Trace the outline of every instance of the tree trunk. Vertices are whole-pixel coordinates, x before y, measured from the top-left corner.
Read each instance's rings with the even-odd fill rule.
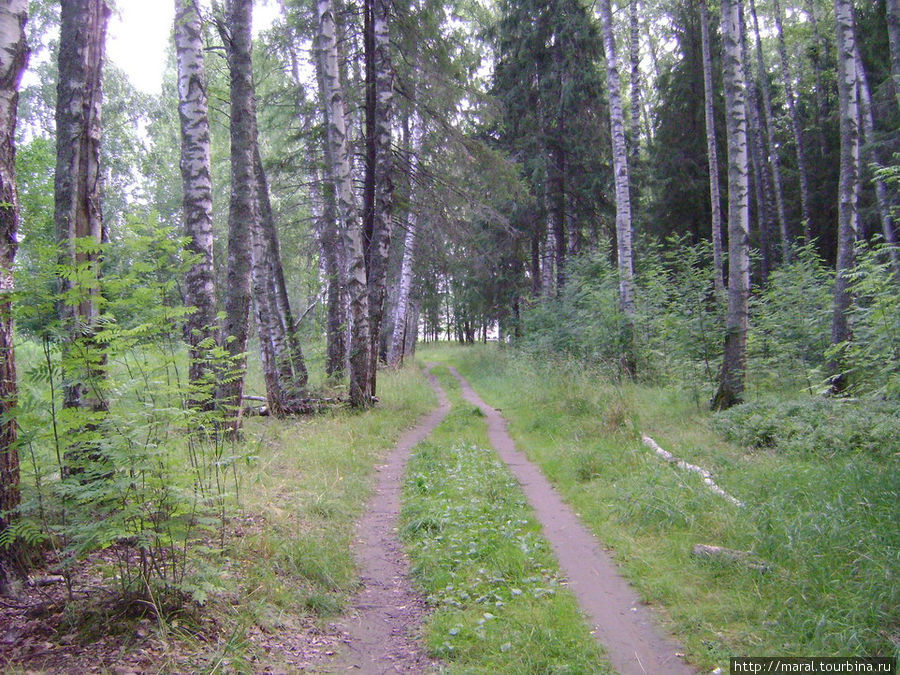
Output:
[[[753,185],[756,208],[756,218],[759,235],[759,245],[761,261],[761,280],[765,284],[771,270],[771,235],[775,218],[772,207],[772,189],[768,167],[767,156],[760,112],[759,97],[755,81],[750,70],[750,59],[746,33],[746,24],[742,24],[741,43],[742,57],[745,69],[744,78],[746,85],[745,105],[749,132],[749,147],[754,179]]]
[[[102,79],[106,31],[110,10],[102,0],[64,0],[61,5],[61,21],[56,115],[57,155],[54,189],[55,197],[54,216],[60,248],[60,264],[69,267],[84,267],[89,276],[99,280],[101,260],[100,247],[104,239],[101,208],[101,172],[100,167]],[[77,298],[61,304],[61,317],[70,342],[80,341],[96,350],[92,338],[98,317],[99,283],[91,282],[79,286],[70,278],[61,278],[61,291]],[[64,373],[64,406],[102,410],[106,405],[95,384],[102,376],[97,366],[86,366]],[[76,253],[76,240],[83,242]]]
[[[744,386],[750,282],[749,263],[748,155],[747,150],[744,68],[741,41],[742,26],[741,0],[722,0],[723,69],[726,111],[726,131],[728,146],[729,267],[728,303],[723,363],[719,378],[719,386],[711,404],[714,409],[721,410],[741,401]]]
[[[835,10],[838,54],[837,61],[837,76],[840,104],[840,135],[841,141],[840,164],[838,241],[831,341],[834,346],[850,339],[851,333],[847,314],[851,304],[849,288],[849,275],[855,265],[855,243],[858,231],[859,167],[860,157],[858,83],[852,0],[834,0]],[[839,392],[846,384],[845,374],[841,372],[841,363],[836,357],[829,366],[833,374],[832,389]]]
[[[371,232],[367,253],[367,281],[368,289],[370,345],[368,381],[369,397],[375,396],[376,392],[381,324],[384,316],[388,265],[392,232],[393,200],[393,160],[392,137],[393,93],[393,72],[390,50],[389,20],[392,4],[391,0],[367,0],[371,5],[371,22],[372,70],[374,77],[374,93],[373,108],[366,113],[373,127],[373,153],[374,165],[371,170],[374,186]]]
[[[869,156],[869,164],[881,167],[882,165],[876,145],[875,131],[871,95],[867,76],[859,50],[858,43],[854,42],[854,57],[857,69],[859,89],[859,99],[863,136],[867,152]],[[876,197],[884,241],[891,246],[889,254],[895,274],[900,278],[900,253],[897,249],[897,242],[893,219],[891,215],[891,197],[883,178],[876,176],[874,178]]]
[[[782,256],[782,262],[786,263],[791,260],[791,243],[784,201],[783,184],[781,173],[781,163],[775,136],[775,123],[771,99],[771,94],[762,49],[758,19],[755,6],[755,0],[749,0],[750,13],[753,21],[757,69],[765,126],[766,151],[772,175],[777,217],[781,242]]]
[[[822,38],[818,28],[818,21],[817,0],[806,0],[806,10],[812,28],[813,38],[812,62],[814,75],[814,90],[815,100],[814,119],[815,135],[817,140],[820,159],[825,159],[827,146],[823,121],[828,113],[825,90],[822,64],[826,57],[828,45]],[[812,235],[816,236],[816,230],[812,229]]]
[[[343,89],[339,78],[338,57],[332,0],[317,0],[317,14],[319,22],[319,48],[321,52],[320,65],[329,108],[328,139],[332,164],[331,174],[334,181],[339,215],[343,232],[346,261],[347,287],[350,305],[350,316],[352,323],[349,350],[350,384],[350,400],[354,406],[365,406],[370,403],[372,394],[368,379],[369,370],[370,340],[368,294],[362,227],[354,195],[350,165],[350,152],[347,134]]]
[[[630,84],[631,96],[630,105],[631,169],[636,172],[640,155],[640,123],[641,101],[640,41],[639,22],[639,0],[629,0],[629,45],[630,67]]]
[[[900,108],[900,0],[887,0],[886,3],[890,53],[891,57],[891,70],[895,97]]]
[[[181,134],[181,152],[180,165],[182,178],[184,231],[188,241],[186,248],[197,260],[186,272],[184,298],[185,305],[196,309],[185,322],[185,336],[190,349],[189,381],[193,385],[201,385],[209,376],[209,365],[202,355],[219,339],[216,321],[216,306],[213,259],[212,187],[211,182],[210,135],[208,115],[207,89],[200,17],[194,0],[176,0],[174,30],[178,79],[179,111]]]
[[[618,262],[620,307],[625,315],[630,318],[634,314],[633,283],[632,233],[629,169],[625,133],[624,116],[620,92],[620,84],[610,0],[600,0],[598,5],[607,67],[607,83],[612,143],[616,201],[616,227]]]
[[[270,286],[271,300],[273,340],[275,351],[275,359],[283,393],[289,396],[297,397],[302,395],[308,381],[308,371],[306,367],[290,304],[283,268],[277,229],[272,210],[268,182],[259,151],[258,138],[254,144],[254,161],[256,176],[260,228],[266,249],[267,264],[266,277]]]
[[[225,296],[225,323],[223,327],[223,340],[236,372],[220,384],[218,398],[227,411],[229,429],[236,433],[241,427],[242,404],[251,299],[252,233],[258,222],[254,157],[254,97],[251,51],[252,0],[230,0],[227,9],[226,26],[220,26],[228,57],[230,84],[231,190],[228,221],[228,253]]]
[[[0,539],[15,518],[20,502],[20,477],[17,441],[18,427],[14,411],[17,403],[17,385],[14,352],[14,338],[11,294],[14,289],[13,274],[13,263],[16,252],[19,215],[15,167],[15,135],[20,81],[28,60],[29,53],[24,30],[27,18],[28,0],[13,0],[0,10],[0,54],[5,55],[0,61]],[[0,548],[0,596],[13,595],[23,571],[19,557],[19,543],[13,540]]]
[[[779,0],[772,0],[777,37],[778,50],[781,64],[782,78],[795,146],[800,192],[804,237],[807,243],[812,242],[812,232],[808,172],[805,147],[803,139],[803,129],[793,89],[791,69],[789,64],[783,30],[783,22],[781,5]]]
[[[706,0],[700,0],[701,35],[704,83],[705,118],[707,144],[710,198],[712,219],[711,220],[711,230],[715,275],[715,289],[720,296],[724,296],[724,271],[722,243],[722,223],[720,185],[713,99],[712,61],[710,51],[709,28],[709,16]]]
[[[405,354],[406,337],[408,330],[407,316],[409,307],[409,299],[413,275],[414,253],[418,220],[414,196],[419,163],[419,157],[422,151],[424,135],[424,123],[417,109],[412,113],[409,155],[409,179],[410,189],[409,208],[406,220],[406,230],[399,282],[399,288],[393,318],[393,329],[387,355],[388,364],[392,367],[399,367]],[[410,102],[415,106],[415,100]]]

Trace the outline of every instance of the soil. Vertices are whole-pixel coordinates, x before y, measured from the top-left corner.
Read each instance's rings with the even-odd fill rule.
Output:
[[[643,604],[636,592],[620,574],[615,563],[545,478],[539,468],[518,451],[507,431],[505,420],[497,410],[486,405],[469,384],[454,368],[449,371],[460,381],[464,398],[481,409],[486,417],[490,442],[518,480],[542,526],[544,536],[550,543],[569,586],[590,623],[594,636],[606,653],[613,667],[623,675],[663,674],[668,675],[690,675],[697,672],[679,659],[684,650],[669,636],[664,635],[655,622],[649,607]]]
[[[355,541],[355,554],[363,589],[353,599],[353,616],[345,622],[346,647],[329,667],[330,672],[393,673],[420,673],[436,667],[436,663],[428,658],[418,639],[418,632],[428,611],[425,601],[414,590],[410,581],[408,561],[397,533],[402,483],[411,449],[426,438],[443,420],[451,406],[436,379],[429,373],[428,378],[439,398],[439,406],[417,425],[403,436],[379,470],[377,485],[364,515],[358,524]]]

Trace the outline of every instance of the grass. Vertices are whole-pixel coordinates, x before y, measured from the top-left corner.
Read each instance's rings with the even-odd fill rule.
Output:
[[[685,643],[690,661],[704,668],[727,667],[729,655],[898,655],[900,651],[900,498],[900,454],[895,451],[786,453],[773,448],[747,448],[728,443],[710,427],[711,415],[683,392],[637,385],[614,386],[566,361],[539,364],[495,347],[454,348],[430,347],[420,351],[420,358],[455,364],[489,404],[502,409],[517,443],[543,470],[605,546],[612,548],[622,569],[645,599],[658,606],[664,622]],[[710,470],[720,486],[747,504],[742,510],[707,490],[700,478],[661,461],[640,442],[640,433],[648,433],[673,454]],[[773,566],[766,574],[742,566],[694,559],[688,552],[698,542],[752,551]]]
[[[434,608],[425,632],[429,652],[447,664],[445,672],[597,673],[609,672],[572,596],[561,582],[554,558],[515,479],[489,447],[482,411],[461,400],[458,382],[443,369],[435,370],[453,405],[452,411],[431,437],[417,446],[410,462],[404,492],[401,535],[411,555],[413,573]]]
[[[352,531],[371,493],[374,466],[396,442],[402,432],[435,404],[434,396],[420,372],[412,367],[396,372],[379,373],[380,406],[364,413],[342,410],[316,417],[281,420],[262,418],[247,420],[247,434],[259,438],[259,459],[253,472],[245,477],[242,510],[256,521],[249,536],[232,538],[228,554],[233,563],[231,600],[239,603],[230,612],[229,624],[238,627],[256,626],[264,631],[278,631],[309,615],[325,618],[339,614],[358,583],[351,550]],[[253,650],[246,643],[235,651],[248,659]]]

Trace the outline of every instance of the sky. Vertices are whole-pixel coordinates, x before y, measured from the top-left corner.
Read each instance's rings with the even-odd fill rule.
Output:
[[[117,11],[110,20],[107,38],[107,58],[125,71],[134,86],[145,93],[154,94],[160,93],[168,43],[173,24],[174,10],[174,0],[116,0]],[[269,27],[281,11],[274,0],[257,1],[254,8],[253,27],[255,33]]]

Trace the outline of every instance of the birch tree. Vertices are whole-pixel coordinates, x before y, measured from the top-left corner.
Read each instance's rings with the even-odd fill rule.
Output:
[[[60,41],[56,112],[57,159],[54,186],[54,217],[60,249],[60,263],[67,268],[84,268],[78,275],[64,275],[60,280],[63,301],[60,306],[61,318],[68,335],[69,346],[77,342],[88,348],[99,316],[100,249],[105,237],[101,209],[101,170],[100,166],[102,90],[102,73],[105,50],[106,31],[110,10],[102,0],[63,0],[61,7]],[[95,364],[67,368],[64,374],[64,407],[104,410],[105,404],[94,383],[102,376]],[[92,357],[81,361],[94,363],[96,359]]]
[[[417,230],[419,218],[413,197],[418,176],[419,158],[423,147],[424,131],[424,123],[418,110],[414,109],[410,126],[409,169],[410,195],[410,207],[405,220],[406,229],[396,303],[392,319],[392,335],[388,346],[387,361],[391,367],[399,366],[405,353],[409,300],[413,277],[413,267]]]
[[[726,111],[726,132],[728,148],[728,186],[729,268],[728,303],[723,363],[720,373],[718,389],[712,401],[712,407],[717,410],[728,408],[741,400],[744,387],[750,282],[749,265],[749,223],[747,133],[746,128],[745,76],[741,43],[742,22],[741,11],[741,0],[722,0],[723,73]]]
[[[777,44],[781,68],[782,81],[784,88],[785,97],[791,124],[791,129],[794,141],[800,190],[801,212],[805,240],[810,243],[812,239],[809,182],[805,144],[803,138],[803,128],[793,88],[793,77],[788,58],[783,27],[783,16],[780,0],[772,0],[772,6],[776,29]]]
[[[750,13],[753,23],[757,71],[764,121],[766,148],[766,154],[772,175],[772,183],[781,242],[782,262],[788,262],[791,258],[791,245],[784,199],[783,181],[781,171],[781,162],[775,136],[775,122],[772,105],[771,95],[763,53],[758,19],[754,0],[749,0]]]
[[[840,105],[840,176],[838,190],[839,205],[836,271],[831,336],[832,345],[838,345],[850,339],[851,334],[848,316],[851,300],[849,288],[849,275],[855,264],[855,244],[858,232],[859,213],[858,208],[859,193],[860,151],[858,81],[852,0],[834,0],[837,37],[837,76]],[[839,392],[846,384],[845,374],[841,370],[839,358],[835,357],[830,365],[833,372],[832,389]]]
[[[870,87],[860,52],[858,42],[854,40],[854,57],[857,69],[860,115],[864,145],[867,150],[869,164],[875,166],[882,166],[876,145],[875,128]],[[897,242],[893,218],[891,212],[891,199],[889,190],[882,177],[876,174],[874,179],[876,198],[882,231],[886,243],[890,245],[890,257],[896,275],[900,278],[900,252],[897,248]]]
[[[373,146],[368,159],[375,164],[367,172],[371,174],[374,185],[374,200],[372,205],[371,222],[367,224],[367,275],[370,340],[366,398],[371,399],[376,393],[380,332],[385,306],[387,271],[392,233],[393,201],[393,152],[392,147],[393,81],[394,76],[391,60],[389,22],[392,0],[367,0],[371,17],[371,70],[374,77],[374,95],[367,106],[367,124],[371,124]]]
[[[197,259],[186,273],[184,296],[186,306],[196,308],[186,321],[185,331],[190,350],[189,380],[193,384],[199,384],[207,376],[208,368],[202,357],[201,344],[218,341],[213,256],[212,190],[207,88],[200,17],[195,0],[175,0],[174,36],[175,40],[181,138],[180,168],[182,177],[184,232],[188,239],[187,248]]]
[[[704,84],[704,105],[711,211],[711,234],[715,274],[715,286],[717,293],[724,296],[724,272],[722,250],[722,220],[719,170],[713,99],[712,60],[710,50],[709,23],[709,14],[706,0],[700,0],[701,37]]]
[[[350,151],[346,125],[346,114],[342,84],[340,79],[338,53],[335,31],[333,0],[317,0],[319,66],[325,93],[325,101],[328,107],[328,125],[327,134],[331,167],[330,173],[333,181],[344,244],[346,279],[350,307],[351,333],[348,349],[349,355],[350,397],[352,405],[363,406],[370,404],[371,396],[368,379],[371,343],[369,323],[368,293],[362,227],[354,194],[350,164]]]
[[[620,306],[627,318],[634,314],[632,239],[632,225],[628,157],[625,136],[624,116],[620,91],[620,81],[610,0],[600,0],[598,5],[606,60],[607,84],[610,117],[616,202],[616,224]]]
[[[20,82],[28,60],[29,53],[25,33],[28,5],[27,0],[13,0],[0,9],[0,540],[15,517],[20,503],[20,482],[19,459],[17,444],[18,428],[14,412],[17,400],[17,390],[12,313],[13,263],[17,248],[19,212],[15,167],[15,136]],[[20,576],[18,545],[13,541],[0,548],[0,597],[15,593],[15,579]]]
[[[890,53],[891,59],[891,70],[895,97],[900,108],[900,0],[886,0],[887,14],[887,21]]]
[[[228,220],[228,233],[225,299],[225,323],[223,327],[224,343],[234,362],[236,373],[220,384],[218,397],[230,416],[229,426],[233,432],[240,429],[251,298],[252,229],[258,218],[254,156],[254,117],[251,28],[252,16],[252,0],[229,0],[226,5],[224,26],[220,25],[220,31],[226,44],[230,78],[231,189]]]

